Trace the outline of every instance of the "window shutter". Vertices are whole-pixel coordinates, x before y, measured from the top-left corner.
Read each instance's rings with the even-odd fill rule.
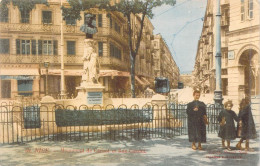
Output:
[[[32,51],[31,51],[33,55],[36,55],[36,40],[32,40],[31,43],[32,41]]]
[[[42,55],[42,40],[38,40],[38,55]]]
[[[102,27],[102,14],[99,14],[98,17],[98,27]]]
[[[20,54],[20,39],[16,39],[16,54]]]
[[[58,42],[59,41],[55,40],[53,42],[53,49],[54,53],[53,51],[54,55],[58,55]]]
[[[98,42],[98,50],[99,56],[103,56],[103,42]]]

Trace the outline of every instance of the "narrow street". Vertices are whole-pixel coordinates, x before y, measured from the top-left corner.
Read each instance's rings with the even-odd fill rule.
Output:
[[[186,103],[192,101],[193,99],[193,89],[190,87],[186,87],[182,89],[176,89],[175,93],[178,93],[178,102],[182,103]],[[202,92],[200,99],[202,101],[206,104],[214,104],[214,99],[213,101],[214,95],[215,94],[203,94]]]

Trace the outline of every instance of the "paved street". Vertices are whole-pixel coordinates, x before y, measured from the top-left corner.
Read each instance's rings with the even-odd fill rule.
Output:
[[[82,142],[34,142],[21,145],[1,145],[0,158],[0,166],[19,165],[26,165],[30,166],[37,165],[98,165],[104,166],[111,165],[121,166],[126,165],[131,165],[135,166],[140,165],[153,165],[168,166],[172,165],[183,166],[191,165],[192,166],[205,166],[209,165],[213,166],[222,165],[235,166],[239,165],[248,166],[255,166],[259,165],[259,142],[256,140],[252,140],[250,146],[255,149],[255,152],[248,152],[236,150],[231,151],[227,151],[221,148],[221,142],[216,134],[208,134],[207,143],[203,144],[204,150],[202,151],[195,151],[190,148],[190,143],[188,143],[187,136],[180,136],[173,139],[155,139],[139,141],[122,141],[112,142],[104,141]],[[237,141],[232,141],[231,145],[233,149]]]

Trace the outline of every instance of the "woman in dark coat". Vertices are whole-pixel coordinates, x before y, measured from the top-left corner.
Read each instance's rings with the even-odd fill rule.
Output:
[[[224,105],[225,109],[221,111],[218,117],[218,121],[220,122],[220,129],[218,135],[221,139],[222,137],[222,147],[225,147],[225,139],[227,142],[227,150],[231,150],[230,147],[230,140],[233,140],[237,137],[236,132],[234,120],[238,122],[238,117],[235,112],[230,109],[234,106],[233,105],[232,101],[226,101]]]
[[[194,100],[192,102],[188,103],[186,113],[187,111],[188,119],[188,130],[189,142],[192,142],[192,149],[196,150],[197,148],[195,143],[198,142],[198,149],[201,150],[202,150],[201,142],[202,143],[206,142],[206,125],[208,122],[207,123],[206,110],[206,106],[203,102],[199,101],[200,95],[200,91],[196,90],[193,93]]]
[[[249,148],[249,139],[255,139],[256,137],[256,132],[254,120],[252,115],[250,103],[248,98],[244,98],[246,99],[242,99],[242,100],[240,103],[240,109],[238,117],[242,123],[242,127],[241,136],[238,136],[241,138],[237,145],[235,146],[239,149],[242,149],[241,145],[244,140],[246,140],[245,146],[245,150],[253,150]]]

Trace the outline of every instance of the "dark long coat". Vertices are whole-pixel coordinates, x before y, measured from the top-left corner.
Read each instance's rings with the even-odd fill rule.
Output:
[[[225,109],[226,110],[222,110],[219,115],[217,119],[220,123],[223,117],[224,117],[226,122],[224,126],[220,126],[220,129],[218,135],[220,137],[223,139],[234,140],[236,137],[237,136],[235,126],[234,120],[237,121],[238,121],[238,117],[234,111],[230,110],[229,111]]]
[[[203,119],[203,116],[206,115],[206,106],[203,102],[194,100],[193,102],[188,103],[186,111],[188,116],[188,130],[189,142],[206,142],[206,126]],[[198,106],[198,111],[194,111],[193,109],[197,106]]]
[[[256,132],[255,125],[251,110],[251,106],[249,105],[247,106],[243,109],[239,111],[239,115],[238,116],[241,121],[242,119],[242,125],[241,138],[246,139],[252,139],[256,138]]]

